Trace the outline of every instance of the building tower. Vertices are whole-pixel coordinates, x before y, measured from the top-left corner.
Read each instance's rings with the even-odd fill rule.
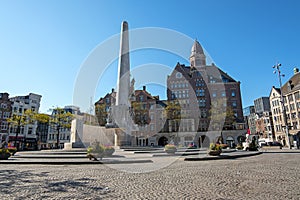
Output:
[[[191,67],[201,67],[206,66],[206,57],[204,53],[203,49],[199,42],[196,39],[193,45],[191,50],[190,63]]]

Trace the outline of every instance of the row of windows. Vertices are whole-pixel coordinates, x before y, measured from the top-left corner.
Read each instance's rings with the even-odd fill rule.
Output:
[[[279,108],[275,108],[274,110],[273,108],[273,113],[276,114],[276,115],[281,113],[281,109]]]
[[[205,96],[205,90],[203,89],[198,89],[196,91],[195,89],[196,96],[199,96],[197,97],[201,96]]]
[[[272,106],[275,107],[275,106],[279,106],[279,100],[277,99],[278,100],[273,100],[272,102]]]
[[[10,118],[10,114],[12,113],[8,112],[4,112],[0,111],[0,118],[1,118],[5,119]],[[3,115],[2,116],[2,114],[3,114]]]
[[[15,113],[20,112],[18,113],[23,113],[27,111],[27,109],[25,108],[19,107],[21,108],[15,107],[13,107],[13,112]],[[36,109],[33,105],[31,108],[31,109],[33,112],[37,110]]]
[[[6,109],[7,108],[7,104],[5,103],[1,103],[1,107],[2,109]]]
[[[172,88],[170,89],[177,88],[188,88],[189,84],[190,83],[184,82],[180,82],[176,83],[171,83],[170,87]]]
[[[52,132],[57,132],[57,130],[56,126],[53,125],[49,127],[51,133]],[[70,128],[60,127],[59,131],[62,132],[70,131]]]
[[[194,84],[198,87],[199,87],[203,86],[201,87],[205,86],[204,81],[203,83],[203,79],[198,80],[200,79],[196,79],[196,83]]]
[[[60,134],[59,139],[62,140],[69,140],[70,138],[70,136],[66,134]],[[57,138],[57,134],[49,134],[48,136],[48,140],[56,140]]]
[[[206,100],[204,99],[199,99],[197,100],[198,102],[199,107],[205,107],[206,105]]]
[[[189,91],[187,90],[179,90],[177,91],[173,91],[171,95],[172,100],[173,99],[178,98],[189,98]]]
[[[4,121],[1,123],[0,130],[7,130],[8,128],[8,123]]]
[[[10,126],[9,129],[9,133],[17,133],[18,129],[18,127],[16,126]],[[24,126],[20,126],[20,131],[19,129],[20,132],[18,133],[23,134],[25,133],[25,127]],[[27,134],[31,135],[33,132],[33,128],[32,127],[28,127]]]

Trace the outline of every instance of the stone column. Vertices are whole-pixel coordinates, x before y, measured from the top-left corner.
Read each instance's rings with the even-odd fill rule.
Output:
[[[118,68],[118,78],[117,87],[116,105],[125,105],[129,107],[130,105],[128,100],[129,96],[130,82],[130,70],[129,49],[129,39],[128,28],[128,24],[125,20],[124,22],[123,20],[121,28],[120,45],[119,59]]]

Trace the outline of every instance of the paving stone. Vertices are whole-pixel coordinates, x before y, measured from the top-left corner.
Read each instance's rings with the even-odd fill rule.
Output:
[[[213,199],[217,200],[254,199],[299,199],[300,195],[300,177],[299,173],[300,169],[300,153],[266,153],[258,156],[242,158],[231,160],[216,160],[196,162],[187,162],[180,158],[163,167],[157,167],[157,170],[149,170],[158,164],[169,163],[171,158],[155,158],[153,163],[143,163],[112,165],[22,165],[0,165],[0,191],[1,199]],[[145,173],[145,165],[150,169]],[[129,173],[129,171],[133,171],[141,173]],[[121,169],[115,169],[117,165]]]

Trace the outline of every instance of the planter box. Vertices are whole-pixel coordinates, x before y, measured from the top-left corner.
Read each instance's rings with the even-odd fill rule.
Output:
[[[222,151],[218,150],[209,150],[208,153],[208,155],[215,156],[219,156],[220,155]]]
[[[115,151],[115,149],[106,149],[104,152],[104,157],[111,157],[112,155]]]
[[[165,152],[169,154],[176,154],[174,153],[178,150],[174,148],[175,149],[165,149]]]
[[[1,153],[0,156],[0,160],[6,160],[12,155],[9,153]]]

